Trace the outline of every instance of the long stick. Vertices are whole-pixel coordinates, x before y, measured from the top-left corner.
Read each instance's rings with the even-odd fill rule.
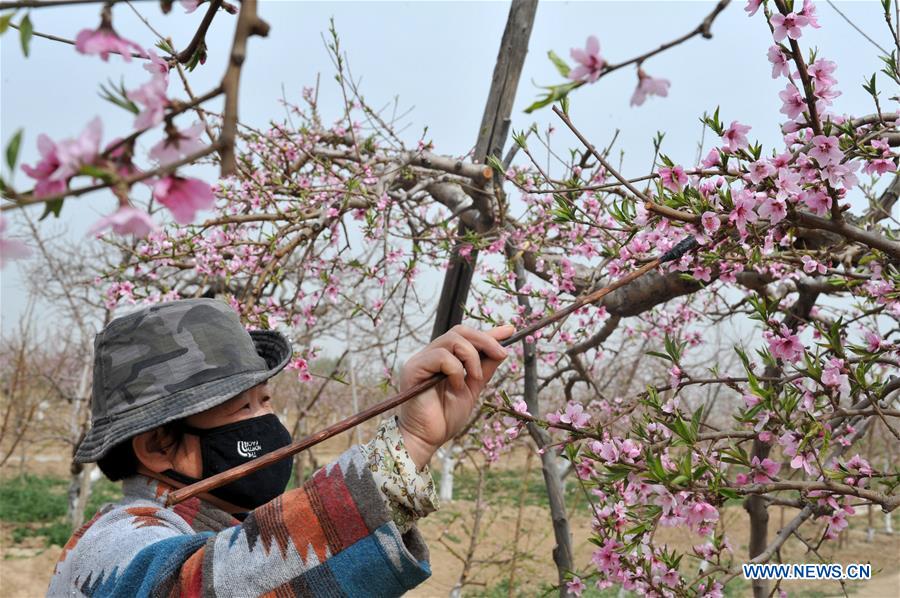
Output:
[[[429,389],[446,378],[446,374],[440,373],[398,394],[296,442],[266,454],[253,460],[172,492],[168,496],[166,505],[176,504],[202,493],[210,491],[322,442],[363,422],[398,406]],[[503,347],[513,345],[549,325],[562,319],[581,307],[595,302],[612,292],[628,284],[666,262],[675,260],[699,246],[693,236],[683,240],[667,252],[605,287],[581,297],[562,309],[518,331],[500,343]]]

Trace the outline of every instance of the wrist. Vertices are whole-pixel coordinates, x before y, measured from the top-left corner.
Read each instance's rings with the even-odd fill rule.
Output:
[[[404,447],[419,471],[423,470],[429,463],[431,458],[438,448],[425,441],[410,431],[400,423],[398,427],[403,439]]]

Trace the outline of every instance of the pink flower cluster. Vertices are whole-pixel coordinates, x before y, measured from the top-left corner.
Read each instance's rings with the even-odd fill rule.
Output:
[[[584,49],[576,48],[572,48],[570,52],[571,57],[579,64],[569,72],[569,78],[577,81],[594,82],[598,79],[606,62],[600,54],[600,45],[596,36],[591,35],[588,38]]]

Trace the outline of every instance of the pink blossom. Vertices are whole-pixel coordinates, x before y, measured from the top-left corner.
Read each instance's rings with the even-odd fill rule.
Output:
[[[772,79],[777,78],[782,75],[786,77],[790,75],[790,66],[787,58],[779,45],[775,44],[768,49],[767,53],[768,59],[772,64]]]
[[[821,27],[817,20],[816,7],[812,0],[803,0],[802,10],[798,13],[804,16],[808,19],[808,24],[814,28],[819,28]]]
[[[148,53],[149,61],[144,64],[143,68],[154,76],[164,77],[167,80],[169,69],[169,63],[158,56],[155,51],[149,49]]]
[[[671,568],[659,579],[662,584],[672,588],[675,588],[678,584],[680,577],[677,570]]]
[[[846,514],[841,510],[836,510],[831,516],[826,518],[828,522],[828,526],[826,530],[825,537],[832,540],[836,539],[842,530],[846,528],[849,524],[846,518]]]
[[[88,55],[98,54],[102,60],[107,61],[110,53],[119,53],[127,63],[132,60],[132,51],[142,57],[148,56],[143,48],[136,43],[120,37],[113,29],[110,23],[104,21],[97,30],[83,29],[77,34],[75,42],[76,50],[80,53]]]
[[[729,151],[734,152],[747,147],[749,142],[745,134],[751,130],[750,126],[741,124],[737,121],[733,121],[721,137],[725,140],[724,148]]]
[[[21,259],[29,256],[32,252],[26,244],[18,240],[5,238],[3,234],[6,229],[7,223],[5,218],[0,215],[0,268],[4,267],[8,260]]]
[[[298,374],[298,379],[303,382],[308,382],[312,380],[312,376],[309,371],[307,360],[301,357],[294,358],[287,366],[287,369],[292,370],[297,370]]]
[[[664,167],[659,169],[659,175],[664,187],[674,192],[680,192],[687,183],[688,182],[688,178],[684,170],[681,166],[676,166],[672,167]]]
[[[564,413],[559,418],[560,422],[569,424],[576,428],[583,428],[587,426],[590,420],[589,414],[585,413],[583,406],[579,403],[569,402]]]
[[[843,157],[843,153],[840,149],[839,144],[839,140],[837,136],[816,135],[812,140],[813,147],[809,152],[810,157],[816,159],[820,166],[824,167],[830,164],[839,163]]]
[[[770,334],[766,335],[769,347],[770,353],[776,358],[791,362],[798,360],[803,355],[804,347],[796,334],[793,334],[787,326],[781,325],[781,335]]]
[[[845,464],[848,469],[860,471],[859,472],[867,477],[871,476],[874,472],[868,461],[857,453]]]
[[[195,178],[183,178],[172,174],[156,181],[153,186],[153,197],[169,209],[172,213],[176,222],[180,224],[189,224],[193,221],[198,210],[213,208],[215,202],[215,198],[211,188],[207,183]]]
[[[588,480],[593,476],[594,472],[593,461],[589,459],[583,459],[576,464],[575,468],[577,476],[582,480]]]
[[[715,507],[705,502],[696,502],[687,510],[686,515],[687,521],[689,525],[697,525],[705,522],[718,520],[719,514]]]
[[[820,216],[827,214],[831,208],[832,203],[832,199],[828,193],[818,189],[814,189],[805,191],[800,194],[800,199],[811,211]]]
[[[641,445],[630,439],[626,438],[619,443],[620,455],[623,461],[627,463],[633,463],[641,454]]]
[[[817,91],[825,92],[829,88],[835,85],[838,81],[832,76],[837,67],[835,62],[824,59],[819,59],[808,66],[808,73],[815,84]]]
[[[848,376],[842,372],[844,364],[843,360],[839,358],[831,358],[828,362],[822,373],[821,380],[824,385],[838,389],[842,397],[848,396],[851,390]]]
[[[586,589],[586,586],[578,576],[574,576],[572,580],[566,583],[566,586],[569,592],[570,592],[576,596],[581,596],[582,592]]]
[[[791,469],[798,469],[802,468],[809,475],[813,475],[815,472],[815,460],[812,453],[799,453],[793,457],[790,463]]]
[[[191,13],[195,11],[199,5],[201,0],[180,0],[180,3],[185,10],[185,13]]]
[[[734,207],[729,216],[729,221],[733,223],[742,234],[746,234],[746,225],[757,221],[758,217],[754,210],[756,204],[755,200],[751,194],[745,191],[735,193]]]
[[[807,109],[807,105],[804,99],[794,85],[789,83],[783,91],[779,92],[779,96],[784,104],[780,111],[790,119],[795,119]]]
[[[165,109],[169,103],[166,93],[168,82],[166,77],[154,76],[148,82],[136,89],[128,91],[125,95],[132,101],[143,106],[143,110],[138,115],[135,120],[134,127],[140,129],[151,127],[157,124],[163,120]]]
[[[60,168],[60,162],[58,157],[56,144],[46,135],[42,134],[38,137],[37,144],[41,159],[34,167],[23,164],[22,169],[28,176],[38,181],[33,192],[34,196],[38,198],[45,197],[62,193],[67,187],[67,176],[60,177],[58,172]]]
[[[761,159],[749,164],[747,177],[752,183],[757,184],[776,173],[777,169],[767,159]]]
[[[36,197],[44,197],[63,192],[66,188],[69,179],[78,174],[82,166],[93,163],[97,157],[102,131],[102,121],[97,117],[90,121],[79,137],[65,140],[55,143],[45,135],[40,135],[37,144],[42,160],[32,168],[23,164],[22,168],[25,173],[38,181],[34,192]]]
[[[865,335],[867,346],[867,350],[874,353],[880,350],[884,346],[884,342],[882,338],[876,333],[871,331],[867,331]]]
[[[619,457],[619,452],[615,442],[611,441],[599,442],[594,443],[592,450],[606,462],[609,463],[614,463],[618,461]]]
[[[787,168],[780,168],[778,172],[778,176],[775,182],[775,186],[777,190],[776,197],[779,199],[796,201],[793,196],[801,192],[800,184],[801,175]]]
[[[756,14],[763,0],[748,0],[746,5],[744,9],[748,14],[748,16],[752,16]]]
[[[771,224],[776,224],[784,219],[787,214],[787,208],[786,203],[783,199],[779,199],[770,197],[766,197],[766,198],[759,207],[757,211],[760,217],[769,220]]]
[[[771,22],[774,27],[773,36],[776,41],[780,41],[787,37],[794,40],[799,39],[802,34],[801,28],[809,24],[809,18],[803,15],[799,15],[792,12],[786,15],[778,13],[772,16]]]
[[[713,234],[720,228],[721,222],[718,217],[714,212],[708,211],[701,214],[701,222],[705,232],[709,235]]]
[[[640,68],[638,71],[638,84],[631,98],[630,103],[631,106],[642,105],[648,96],[657,95],[655,96],[666,97],[670,86],[670,80],[659,78],[654,78],[644,73]]]
[[[188,128],[178,131],[172,136],[168,135],[151,149],[149,153],[150,158],[157,161],[162,166],[173,163],[194,153],[204,148],[204,143],[199,139],[204,129],[203,124],[199,122]]]
[[[158,229],[148,213],[129,205],[124,205],[112,214],[97,221],[88,231],[87,235],[95,235],[107,228],[111,227],[114,233],[120,235],[130,234],[142,238],[147,236],[150,232]]]
[[[675,387],[679,386],[683,377],[683,372],[678,365],[674,365],[668,370],[670,385],[671,387]]]
[[[772,479],[779,471],[782,465],[766,457],[761,463],[758,457],[754,456],[751,461],[751,467],[754,471],[753,480],[754,483],[766,483],[772,481]]]
[[[871,144],[872,148],[880,153],[880,157],[875,158],[868,161],[864,168],[864,172],[868,174],[875,174],[881,175],[887,172],[894,170],[896,167],[894,163],[889,144],[885,140],[877,139],[872,139]]]
[[[799,439],[797,433],[790,431],[786,431],[779,439],[779,443],[783,448],[785,455],[791,456],[796,455],[799,447]]]
[[[859,166],[858,160],[841,163],[832,163],[825,167],[821,172],[829,183],[834,187],[840,186],[848,190],[853,188],[859,183],[855,173]]]
[[[526,402],[523,400],[519,400],[513,404],[513,410],[517,413],[525,415],[531,415],[528,410]]]
[[[696,266],[692,272],[692,276],[697,280],[707,282],[711,282],[711,268],[704,266]]]
[[[81,167],[92,163],[96,160],[102,135],[102,123],[99,117],[95,117],[88,124],[82,133],[77,138],[64,140],[58,143],[56,147],[57,156],[60,162],[60,168],[56,175],[63,177],[67,177],[77,174]]]
[[[597,568],[600,572],[609,573],[618,568],[620,562],[621,556],[617,551],[619,544],[615,539],[607,538],[602,546],[592,554],[591,561]]]
[[[579,64],[575,68],[571,70],[568,76],[571,80],[590,82],[595,82],[599,77],[605,62],[600,53],[600,45],[596,36],[592,35],[587,38],[585,49],[576,48],[572,48],[570,52],[571,57]]]
[[[719,152],[717,148],[712,148],[708,153],[706,157],[701,161],[701,165],[705,168],[714,168],[720,164],[720,156]]]
[[[809,256],[805,255],[800,258],[803,264],[803,271],[810,274],[818,272],[820,274],[825,274],[827,271],[826,266],[813,259]]]

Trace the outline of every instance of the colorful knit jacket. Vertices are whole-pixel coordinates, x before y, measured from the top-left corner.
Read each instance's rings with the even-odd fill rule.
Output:
[[[291,490],[249,514],[242,522],[196,497],[167,509],[164,502],[171,488],[145,476],[136,475],[123,481],[123,500],[103,508],[69,540],[58,563],[47,596],[238,596],[397,596],[430,577],[427,546],[412,523],[404,534],[398,527],[396,510],[390,503],[372,457],[374,443],[350,449],[331,464],[316,472],[303,487]]]

